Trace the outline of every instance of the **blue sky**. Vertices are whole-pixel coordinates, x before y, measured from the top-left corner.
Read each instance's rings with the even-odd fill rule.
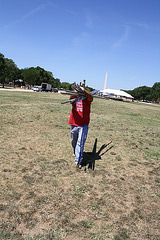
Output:
[[[71,83],[75,81],[78,83],[85,78],[88,86],[98,89],[103,89],[106,72],[108,73],[107,88],[122,89],[128,90],[145,85],[151,87],[156,82],[160,82],[159,71],[160,73],[160,0],[26,0],[0,0],[0,52],[14,61],[19,68],[34,67],[39,66],[53,73],[54,78],[59,78],[61,82],[65,81]]]

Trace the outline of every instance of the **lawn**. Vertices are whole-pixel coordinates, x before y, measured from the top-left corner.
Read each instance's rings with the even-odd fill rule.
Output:
[[[60,104],[68,97],[55,93],[47,93],[0,91],[0,160],[1,166],[0,170],[1,188],[0,200],[1,222],[0,240],[64,240],[86,240],[93,239],[104,240],[108,239],[119,240],[131,239],[136,240],[160,240],[160,105],[155,105],[99,99],[94,99],[92,105],[90,126],[84,152],[86,159],[95,160],[95,167],[94,171],[90,169],[77,170],[74,163],[74,159],[70,141],[70,128],[68,121],[71,108],[70,104]],[[92,151],[97,138],[96,153],[93,157]]]

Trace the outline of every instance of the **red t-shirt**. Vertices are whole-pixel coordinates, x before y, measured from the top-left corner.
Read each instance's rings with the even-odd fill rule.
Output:
[[[91,102],[87,99],[83,99],[85,100],[82,100],[76,103],[72,103],[72,108],[70,116],[68,123],[71,125],[77,126],[81,126],[88,125],[90,121],[90,112]]]

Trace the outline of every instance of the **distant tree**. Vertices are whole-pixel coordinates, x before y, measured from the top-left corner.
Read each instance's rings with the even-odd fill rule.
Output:
[[[53,85],[51,86],[54,88],[60,88],[61,86],[61,84],[60,79],[56,78],[56,79],[53,78],[49,80],[49,83]]]
[[[157,101],[160,102],[160,82],[156,82],[152,87],[152,99],[153,101]]]
[[[153,90],[159,91],[160,94],[160,82],[157,82],[155,83],[154,84],[152,87]]]
[[[4,89],[5,75],[5,64],[4,55],[0,53],[0,81],[2,84]]]
[[[38,77],[38,73],[35,71],[34,67],[30,67],[32,68],[26,68],[21,70],[22,75],[23,79],[24,80],[26,84],[32,85],[36,85],[34,84],[38,85],[37,82]]]
[[[151,92],[151,88],[146,86],[141,86],[143,87],[139,87],[139,89],[140,99],[145,100],[147,95],[149,96]]]
[[[5,83],[13,82],[17,79],[20,78],[21,74],[20,70],[19,69],[16,65],[12,59],[5,58],[3,54],[0,53],[0,80],[3,85],[3,88]]]
[[[5,58],[6,69],[5,82],[7,83],[12,82],[14,83],[17,78],[18,80],[21,76],[21,73],[19,69],[15,63],[14,63],[12,59]]]
[[[34,67],[23,69],[21,70],[23,78],[26,84],[33,85],[40,85],[43,83],[41,82],[49,83],[53,85],[54,83],[54,78],[52,72],[47,71],[44,69],[38,66],[35,69]]]
[[[160,101],[160,82],[156,82],[153,86],[153,87],[142,86],[134,89],[132,90],[126,91],[130,94],[136,99],[143,100],[156,101]]]
[[[67,82],[62,82],[61,84],[61,88],[62,88],[66,90],[71,90],[72,89],[71,86],[73,85]]]

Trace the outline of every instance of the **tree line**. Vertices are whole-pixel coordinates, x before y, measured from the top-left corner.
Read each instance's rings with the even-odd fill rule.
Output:
[[[51,71],[46,71],[46,70],[38,66],[37,67],[33,67],[21,69],[19,69],[12,59],[5,58],[3,54],[1,52],[0,55],[0,82],[3,86],[4,88],[4,84],[9,84],[11,81],[15,86],[15,81],[19,79],[23,80],[24,84],[27,85],[33,85],[31,86],[37,85],[41,85],[42,82],[48,83],[52,85],[53,88],[62,88],[69,89],[71,88],[71,84],[64,82],[61,83],[60,79],[54,77]]]
[[[13,86],[14,85],[16,80],[21,79],[24,81],[25,85],[39,85],[43,82],[51,84],[53,88],[62,88],[68,90],[72,89],[71,88],[72,84],[71,84],[67,82],[61,82],[59,78],[54,78],[53,73],[42,68],[38,66],[37,67],[33,67],[21,69],[19,69],[12,59],[5,58],[5,57],[1,52],[0,55],[0,82],[4,88],[4,84],[9,84],[9,82],[13,82]],[[160,82],[157,82],[151,87],[144,86],[138,87],[132,90],[126,91],[127,92],[132,95],[135,99],[152,101],[156,101],[160,102]],[[91,91],[94,89],[93,88],[86,86],[87,90]]]
[[[19,69],[12,59],[5,58],[3,54],[1,52],[0,55],[0,82],[4,88],[4,84],[8,84],[12,82],[13,87],[17,83],[18,78],[19,79],[23,80],[23,84],[26,85],[35,86],[40,86],[43,82],[48,83],[52,85],[52,88],[58,88],[58,89],[62,88],[66,90],[72,90],[71,85],[72,87],[73,83],[71,84],[67,82],[61,82],[59,78],[54,78],[53,73],[42,68],[38,66],[37,67],[33,67],[21,69]],[[91,91],[94,89],[86,85],[87,90]]]
[[[126,91],[127,92],[134,97],[134,99],[145,101],[146,99],[146,101],[155,102],[160,102],[160,82],[156,82],[152,87],[142,86],[136,88],[132,90]]]

